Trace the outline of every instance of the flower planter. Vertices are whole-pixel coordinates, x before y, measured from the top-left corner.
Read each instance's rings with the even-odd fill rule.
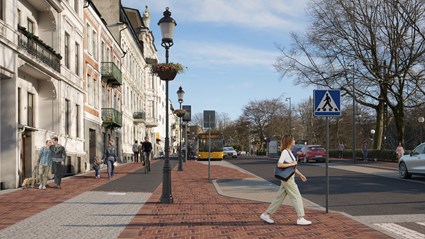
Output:
[[[175,110],[174,113],[175,115],[181,118],[182,117],[186,114],[186,111],[184,110]]]
[[[169,81],[174,80],[174,79],[176,76],[178,72],[179,71],[172,69],[169,69],[165,70],[159,70],[156,72],[160,79],[165,81]]]

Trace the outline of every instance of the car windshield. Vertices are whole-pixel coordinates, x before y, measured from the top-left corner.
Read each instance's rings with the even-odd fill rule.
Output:
[[[325,149],[321,146],[311,146],[310,149],[315,150],[322,150]]]
[[[223,150],[226,151],[232,151],[235,149],[232,147],[224,147]]]

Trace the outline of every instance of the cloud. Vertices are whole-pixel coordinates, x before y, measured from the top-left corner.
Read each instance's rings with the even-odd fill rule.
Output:
[[[154,9],[164,9],[169,6],[171,11],[179,16],[179,21],[190,22],[209,23],[223,25],[232,25],[244,28],[252,28],[268,30],[271,29],[283,29],[289,31],[294,31],[305,26],[305,9],[306,5],[309,0],[251,0],[250,1],[244,0],[180,0],[176,1],[153,1],[147,3]],[[127,2],[132,2],[132,0],[127,0]]]

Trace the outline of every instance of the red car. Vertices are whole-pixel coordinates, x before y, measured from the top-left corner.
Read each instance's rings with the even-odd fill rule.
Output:
[[[325,162],[326,156],[326,151],[324,147],[320,145],[306,145],[302,147],[300,151],[298,151],[297,156],[299,160],[299,161],[307,163],[308,162],[313,160],[317,162],[322,161],[320,162]]]

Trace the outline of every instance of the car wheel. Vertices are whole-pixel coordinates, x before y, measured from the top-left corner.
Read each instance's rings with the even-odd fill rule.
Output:
[[[411,178],[411,174],[408,172],[406,164],[403,162],[402,161],[399,165],[399,174],[400,178],[407,179]]]

